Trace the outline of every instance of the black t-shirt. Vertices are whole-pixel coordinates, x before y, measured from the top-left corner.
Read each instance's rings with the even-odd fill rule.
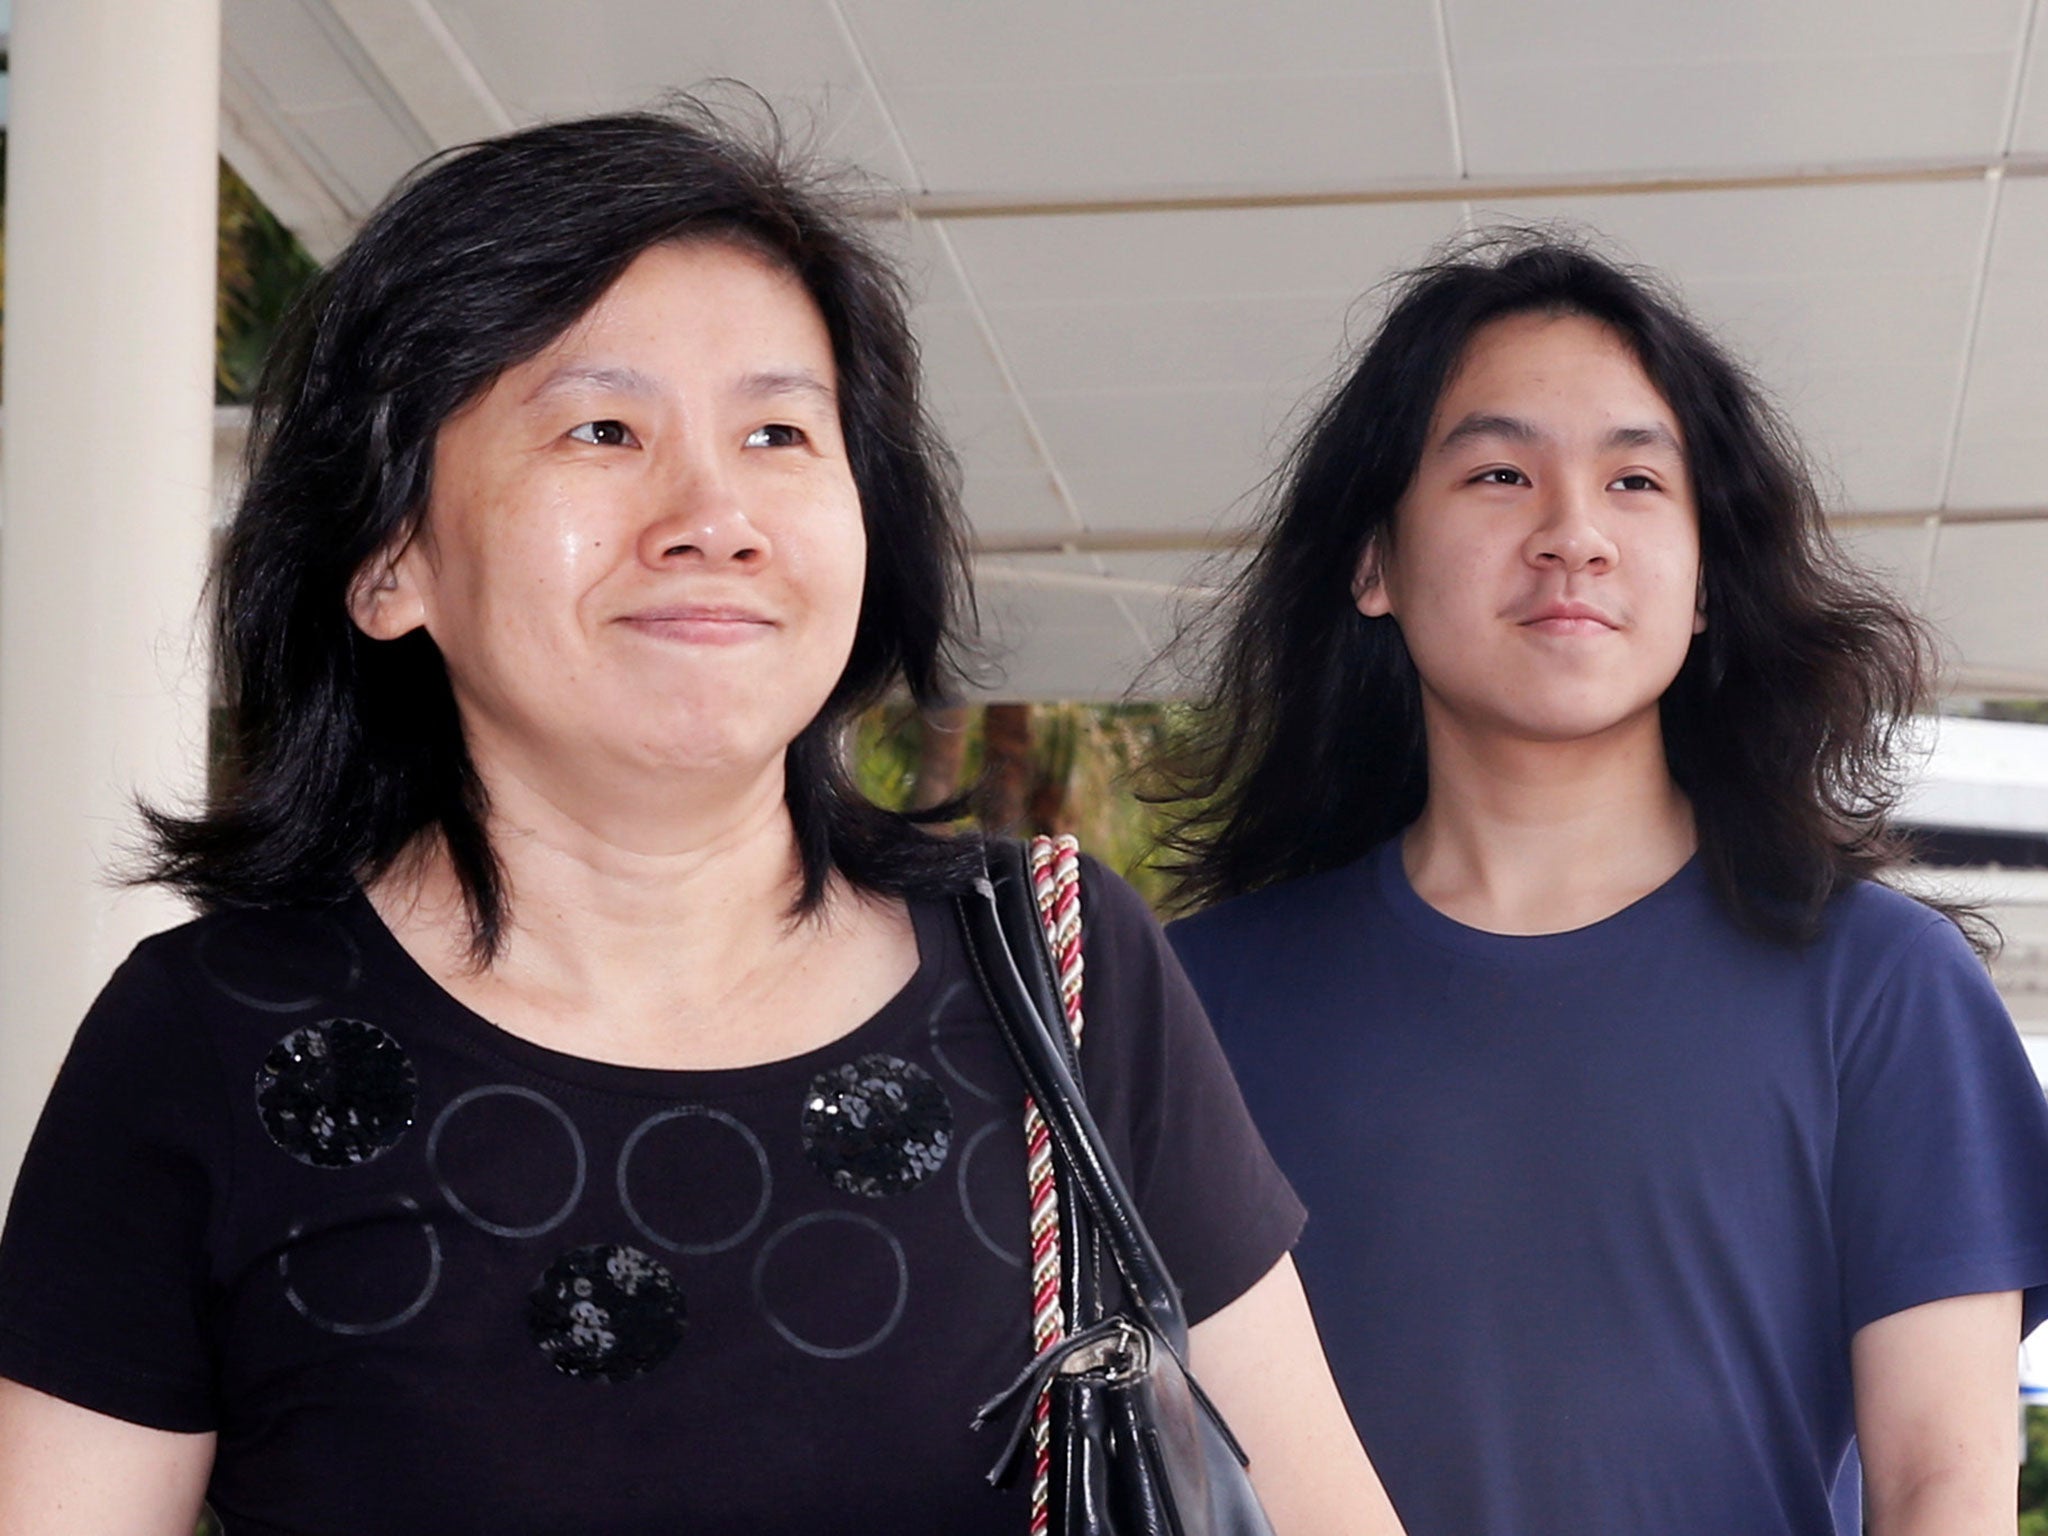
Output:
[[[655,1071],[570,1057],[511,1036],[456,1002],[420,971],[360,896],[333,909],[214,915],[143,943],[112,980],[82,1027],[27,1156],[0,1246],[0,1374],[92,1409],[158,1428],[219,1433],[210,1497],[230,1536],[401,1536],[407,1532],[1022,1531],[1024,1490],[986,1486],[1001,1433],[969,1431],[974,1408],[1009,1382],[1030,1353],[1020,1085],[973,981],[949,903],[911,903],[921,964],[900,995],[842,1039],[792,1059],[727,1071]],[[1294,1243],[1303,1212],[1259,1141],[1194,997],[1136,894],[1092,864],[1085,882],[1088,1096],[1196,1320],[1239,1296]]]

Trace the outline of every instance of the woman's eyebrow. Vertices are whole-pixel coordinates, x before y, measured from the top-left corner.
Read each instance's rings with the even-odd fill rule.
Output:
[[[836,406],[836,389],[809,369],[795,368],[783,370],[766,370],[747,374],[738,381],[736,392],[745,397],[762,398],[784,395],[812,395],[826,405]]]
[[[529,406],[560,394],[580,392],[623,395],[652,400],[668,392],[660,381],[631,366],[602,364],[566,363],[550,371],[525,398]],[[836,406],[837,396],[833,386],[806,368],[760,370],[743,375],[733,384],[733,393],[746,398],[767,398],[790,395],[811,395],[829,406]]]
[[[566,363],[550,371],[528,395],[525,403],[532,404],[558,394],[580,391],[621,394],[651,399],[661,393],[661,386],[649,375],[628,366]]]

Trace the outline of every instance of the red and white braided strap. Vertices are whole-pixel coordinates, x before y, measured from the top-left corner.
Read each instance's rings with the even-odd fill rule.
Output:
[[[1073,836],[1031,838],[1028,850],[1034,892],[1054,960],[1068,1028],[1077,1050],[1083,1033],[1081,925],[1078,844]],[[1050,1135],[1036,1102],[1026,1097],[1025,1127],[1030,1203],[1031,1277],[1033,1296],[1032,1332],[1035,1352],[1041,1354],[1061,1340],[1065,1332],[1061,1295],[1061,1237]],[[1049,1526],[1050,1444],[1050,1389],[1041,1392],[1034,1406],[1032,1428],[1034,1454],[1030,1525],[1031,1536],[1044,1536]]]

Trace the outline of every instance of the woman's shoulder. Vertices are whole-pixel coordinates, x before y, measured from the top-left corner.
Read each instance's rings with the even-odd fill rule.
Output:
[[[363,948],[340,906],[229,909],[205,913],[140,941],[104,984],[83,1021],[70,1054],[75,1059],[162,1059],[211,1041],[215,1047],[241,1027],[274,1034],[277,1021],[312,1012],[355,988],[363,973]]]
[[[1097,856],[1084,850],[1079,855],[1084,920],[1112,926],[1119,931],[1149,932],[1158,930],[1160,920],[1131,881]]]
[[[140,941],[118,972],[177,978],[194,984],[202,997],[209,991],[244,1005],[288,1011],[287,1007],[327,990],[344,990],[360,978],[364,962],[358,924],[351,920],[352,901],[306,905],[237,907],[212,910]]]

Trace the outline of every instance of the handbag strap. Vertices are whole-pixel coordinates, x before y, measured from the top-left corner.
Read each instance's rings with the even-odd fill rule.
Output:
[[[1061,1010],[1076,1054],[1084,1034],[1083,985],[1085,965],[1082,946],[1080,865],[1078,841],[1072,835],[1034,836],[1027,845],[1033,895],[1038,908],[1050,957],[1056,970]]]
[[[990,874],[957,899],[972,965],[1030,1095],[1043,1118],[1053,1152],[1078,1189],[1093,1224],[1105,1242],[1132,1306],[1177,1355],[1185,1356],[1187,1328],[1184,1311],[1161,1256],[1138,1215],[1102,1136],[1080,1093],[1063,1044],[1027,988],[1016,957],[1026,939],[1014,930],[1024,927],[1033,946],[1044,946],[1044,931],[1024,873],[1024,852],[1017,844],[997,843],[989,846]]]
[[[1177,1290],[1125,1187],[1077,1083],[1082,971],[1077,844],[1069,837],[1039,840],[1029,857],[1015,842],[985,844],[986,872],[956,901],[971,966],[1028,1089],[1026,1120],[1033,1203],[1034,1358],[1014,1385],[984,1405],[974,1420],[977,1428],[1027,1386],[1035,1388],[1030,1422],[1035,1451],[1030,1531],[1042,1536],[1049,1526],[1049,1383],[1068,1352],[1130,1331],[1127,1321],[1084,1315],[1080,1330],[1065,1341],[1059,1307],[1061,1208],[1075,1215],[1071,1226],[1104,1234],[1131,1307],[1178,1362],[1192,1393],[1241,1465],[1248,1459],[1216,1409],[1186,1369],[1188,1326]],[[1083,1257],[1095,1238],[1069,1230],[1077,1245],[1070,1267],[1086,1280],[1079,1293],[1092,1296],[1093,1282]],[[1023,1423],[989,1475],[1001,1482],[1022,1437]],[[1041,1253],[1050,1255],[1051,1290],[1038,1284]],[[1040,1340],[1039,1317],[1050,1314],[1049,1339]],[[1063,1182],[1051,1177],[1055,1160],[1071,1175]]]
[[[1084,1290],[1092,1297],[1095,1276],[1084,1272],[1087,1238],[1078,1231],[1072,1197],[1063,1202],[1054,1171],[1050,1132],[1035,1098],[1026,1096],[1024,1121],[1033,1302],[1032,1331],[1034,1361],[1056,1366],[1066,1345],[1068,1318],[1085,1331],[1094,1321]],[[1034,959],[1051,958],[1059,970],[1054,986],[1065,1029],[1061,1041],[1076,1071],[1083,1028],[1078,848],[1076,839],[1034,836],[1027,845],[1033,892],[1047,943],[1025,951]],[[1029,1536],[1042,1536],[1050,1524],[1051,1408],[1049,1386],[1042,1384],[1033,1396],[1030,1426],[1033,1450]],[[1052,1017],[1052,998],[1045,993],[1042,966],[1026,964],[1041,1019]],[[1069,1219],[1062,1222],[1063,1203]]]

